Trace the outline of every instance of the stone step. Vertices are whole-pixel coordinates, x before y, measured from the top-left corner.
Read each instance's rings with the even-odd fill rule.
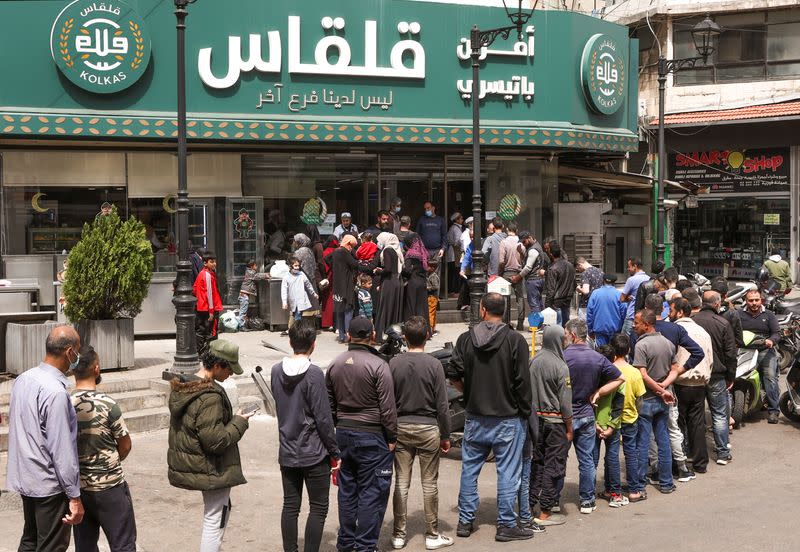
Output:
[[[108,373],[103,375],[103,382],[98,387],[98,391],[114,396],[127,392],[150,389],[152,380],[149,378],[127,379],[110,379]],[[10,392],[0,393],[0,412],[6,412],[10,401]]]
[[[169,409],[165,406],[154,408],[150,408],[124,414],[127,427],[131,433],[138,433],[168,428],[170,420]]]
[[[123,413],[127,418],[127,413],[132,413],[138,411],[154,408],[165,407],[167,404],[167,394],[157,390],[147,389],[120,393],[110,395],[115,399]]]

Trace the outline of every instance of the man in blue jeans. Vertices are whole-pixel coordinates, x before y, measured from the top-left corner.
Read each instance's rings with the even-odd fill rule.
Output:
[[[648,468],[648,453],[651,438],[654,434],[658,450],[658,468],[659,488],[662,493],[667,494],[674,492],[676,488],[673,482],[672,469],[672,456],[668,426],[669,406],[675,402],[674,395],[667,389],[681,372],[676,360],[676,346],[655,330],[656,314],[648,310],[640,310],[634,317],[634,330],[639,337],[634,355],[633,366],[641,371],[647,391],[639,411],[637,445],[639,460],[638,488],[645,488]],[[646,499],[646,491],[642,496]]]
[[[497,480],[497,527],[495,540],[501,542],[531,539],[535,532],[531,529],[518,526],[515,508],[522,471],[522,450],[526,437],[527,420],[531,413],[532,397],[530,375],[528,368],[529,352],[526,340],[502,321],[505,304],[502,296],[497,293],[488,293],[482,298],[480,311],[482,322],[459,337],[454,348],[448,375],[456,387],[463,390],[467,416],[462,447],[462,470],[458,503],[459,517],[456,536],[468,538],[475,529],[475,517],[479,502],[477,483],[478,477],[489,453],[493,452],[496,458]]]
[[[337,551],[373,552],[376,548],[390,492],[393,470],[393,455],[397,438],[397,420],[393,379],[388,365],[369,343],[374,339],[373,324],[367,318],[360,316],[353,319],[348,329],[349,349],[335,358],[329,367],[326,376],[327,390],[336,427],[336,436],[340,452],[341,465],[338,475],[339,532],[337,542]]]
[[[769,414],[768,424],[777,424],[779,415],[779,396],[780,398],[778,359],[774,347],[780,338],[780,328],[777,319],[773,313],[763,308],[761,292],[757,290],[747,291],[745,298],[746,304],[745,308],[739,311],[739,315],[743,331],[749,331],[764,339],[763,344],[755,347],[759,350],[758,355],[758,370],[761,374],[766,395]]]
[[[585,321],[574,317],[565,324],[564,359],[568,366],[572,388],[573,442],[579,467],[579,493],[581,514],[589,514],[596,509],[595,495],[596,473],[594,454],[596,434],[594,408],[598,399],[616,391],[624,381],[621,371],[607,359],[586,344],[588,329]]]
[[[633,323],[636,306],[635,302],[639,288],[642,284],[649,281],[650,277],[644,272],[642,259],[637,258],[629,258],[627,265],[629,276],[625,283],[620,299],[621,303],[627,303],[627,308],[625,321],[621,332],[625,335],[629,335],[633,327]]]

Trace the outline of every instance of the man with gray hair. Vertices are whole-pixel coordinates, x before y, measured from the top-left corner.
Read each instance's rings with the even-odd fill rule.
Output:
[[[25,522],[19,546],[20,551],[45,550],[59,552],[67,550],[70,540],[70,526],[80,524],[84,515],[80,489],[80,476],[77,445],[77,418],[70,396],[66,389],[69,381],[65,375],[79,363],[80,337],[71,326],[58,326],[50,332],[45,343],[46,354],[39,366],[26,371],[15,380],[11,395],[9,413],[8,458],[7,486],[21,495]]]
[[[722,303],[720,293],[708,290],[704,293],[702,308],[692,314],[692,319],[709,334],[712,344],[713,357],[710,377],[706,387],[706,397],[711,415],[717,465],[727,465],[732,459],[729,447],[729,407],[728,392],[735,380],[738,350],[733,328],[728,320],[717,313]]]
[[[620,370],[605,357],[587,345],[588,328],[585,320],[574,318],[566,322],[564,342],[566,347],[563,354],[568,367],[572,387],[573,441],[579,468],[579,485],[580,513],[589,514],[596,509],[595,495],[596,475],[596,466],[594,460],[596,433],[594,408],[599,398],[614,393],[624,382],[624,378]]]

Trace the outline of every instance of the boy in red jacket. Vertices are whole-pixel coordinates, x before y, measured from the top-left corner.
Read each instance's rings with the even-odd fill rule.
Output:
[[[194,283],[193,292],[197,299],[196,328],[196,336],[198,353],[202,357],[208,350],[208,343],[217,338],[217,328],[219,315],[223,308],[217,285],[216,270],[217,261],[214,253],[208,251],[203,254],[203,268],[198,275]]]

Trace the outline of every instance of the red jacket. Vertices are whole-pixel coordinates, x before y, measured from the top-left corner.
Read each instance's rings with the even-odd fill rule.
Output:
[[[194,283],[193,292],[197,299],[197,312],[207,312],[222,311],[223,309],[221,298],[218,291],[216,273],[205,268],[203,268],[198,275]]]
[[[357,251],[356,256],[357,260],[364,261],[372,261],[376,254],[378,250],[378,246],[373,242],[363,242]]]

